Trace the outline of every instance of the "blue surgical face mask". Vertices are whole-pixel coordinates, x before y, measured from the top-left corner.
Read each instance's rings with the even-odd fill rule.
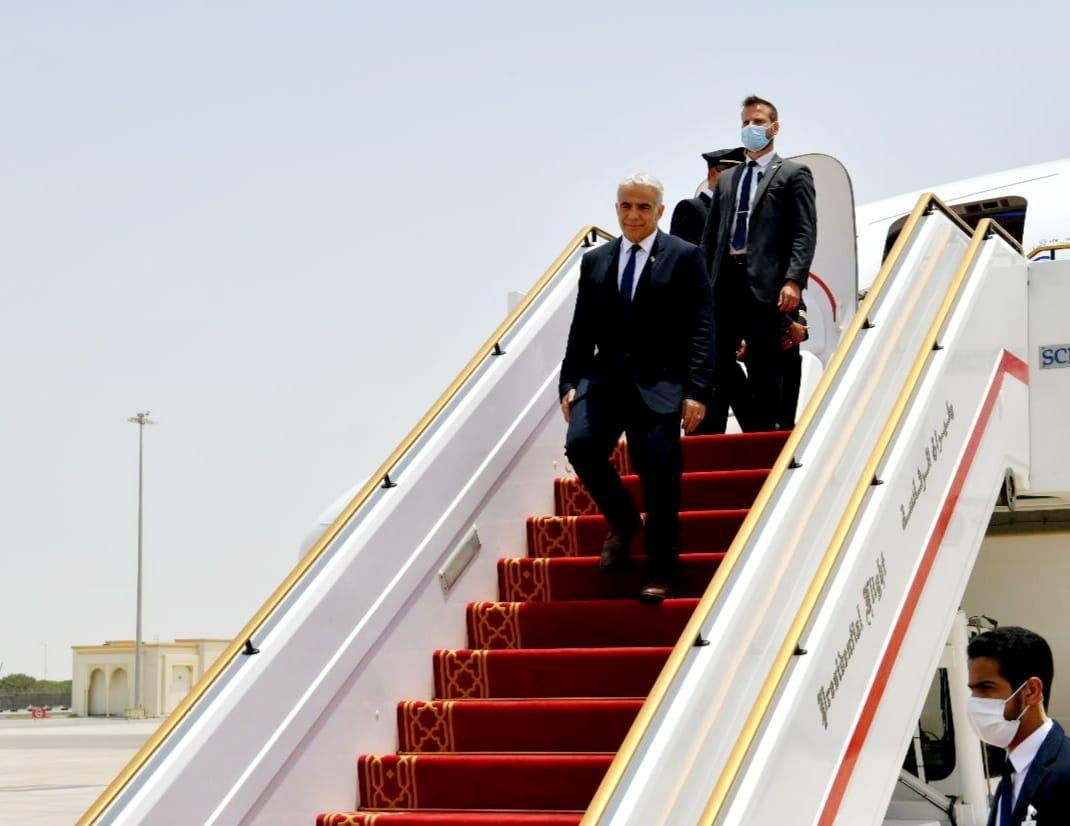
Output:
[[[757,125],[750,125],[742,127],[741,142],[745,149],[749,151],[756,152],[765,148],[769,143],[771,138],[766,135],[767,126]]]

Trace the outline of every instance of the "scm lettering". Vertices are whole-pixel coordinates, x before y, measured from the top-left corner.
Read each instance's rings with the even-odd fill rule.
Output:
[[[1066,367],[1070,366],[1070,345],[1056,345],[1054,346],[1045,346],[1040,348],[1040,369],[1051,368]]]

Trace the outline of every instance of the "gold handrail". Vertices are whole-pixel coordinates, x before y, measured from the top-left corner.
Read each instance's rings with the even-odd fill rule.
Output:
[[[503,337],[515,324],[557,274],[572,255],[584,245],[589,236],[610,241],[614,236],[595,226],[586,226],[578,233],[520,302],[509,314],[439,398],[362,488],[357,493],[334,521],[250,620],[238,635],[213,663],[192,689],[77,822],[76,826],[90,826],[116,798],[176,728],[226,668],[241,652],[267,619],[301,580],[396,465],[413,446],[472,376],[481,363],[493,353]]]
[[[595,826],[601,822],[611,798],[618,788],[651,724],[717,600],[781,482],[840,372],[848,355],[867,321],[869,312],[881,295],[887,282],[917,230],[922,218],[935,209],[943,213],[969,235],[971,229],[957,214],[932,193],[925,193],[919,199],[898,236],[865,298],[859,306],[819,383],[758,494],[722,562],[691,616],[597,791],[582,820],[581,826]]]
[[[990,235],[994,234],[998,235],[1016,251],[1020,254],[1026,257],[1021,242],[1012,235],[997,221],[993,219],[989,219],[990,222],[987,231]],[[982,224],[979,222],[978,227]]]
[[[859,479],[781,647],[699,821],[700,826],[710,826],[718,817],[778,689],[792,661],[804,631],[811,621],[819,599],[855,525],[863,501],[872,488],[872,483],[909,404],[913,398],[940,334],[960,295],[962,286],[975,263],[981,247],[992,231],[992,219],[985,218],[980,221],[931,325],[924,338],[902,389]]]
[[[1064,250],[1070,250],[1070,243],[1063,242],[1061,243],[1057,243],[1038,246],[1032,249],[1026,256],[1027,259],[1031,260],[1037,255],[1043,252],[1054,252]]]

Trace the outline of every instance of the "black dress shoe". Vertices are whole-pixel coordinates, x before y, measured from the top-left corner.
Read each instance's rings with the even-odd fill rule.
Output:
[[[652,582],[648,582],[643,588],[640,593],[640,601],[646,603],[655,604],[660,603],[664,600],[673,596],[672,588],[668,585]]]
[[[605,540],[601,550],[599,566],[602,571],[613,571],[622,569],[627,566],[631,536],[624,536],[616,532],[611,531]]]

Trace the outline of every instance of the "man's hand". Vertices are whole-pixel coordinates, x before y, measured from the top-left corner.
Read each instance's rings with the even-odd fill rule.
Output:
[[[787,279],[779,293],[778,308],[781,312],[792,312],[798,308],[801,300],[801,289],[798,283]]]
[[[566,423],[570,423],[571,419],[571,408],[576,396],[576,389],[570,389],[562,399],[561,402],[561,409]]]
[[[683,403],[682,422],[685,433],[690,434],[697,428],[704,418],[706,413],[706,405],[691,399],[685,399]]]
[[[747,345],[745,339],[740,339],[739,346],[735,353],[736,359],[741,361],[745,356]]]
[[[782,335],[781,344],[782,350],[787,350],[800,345],[807,338],[807,327],[798,322],[792,322],[787,327]]]

